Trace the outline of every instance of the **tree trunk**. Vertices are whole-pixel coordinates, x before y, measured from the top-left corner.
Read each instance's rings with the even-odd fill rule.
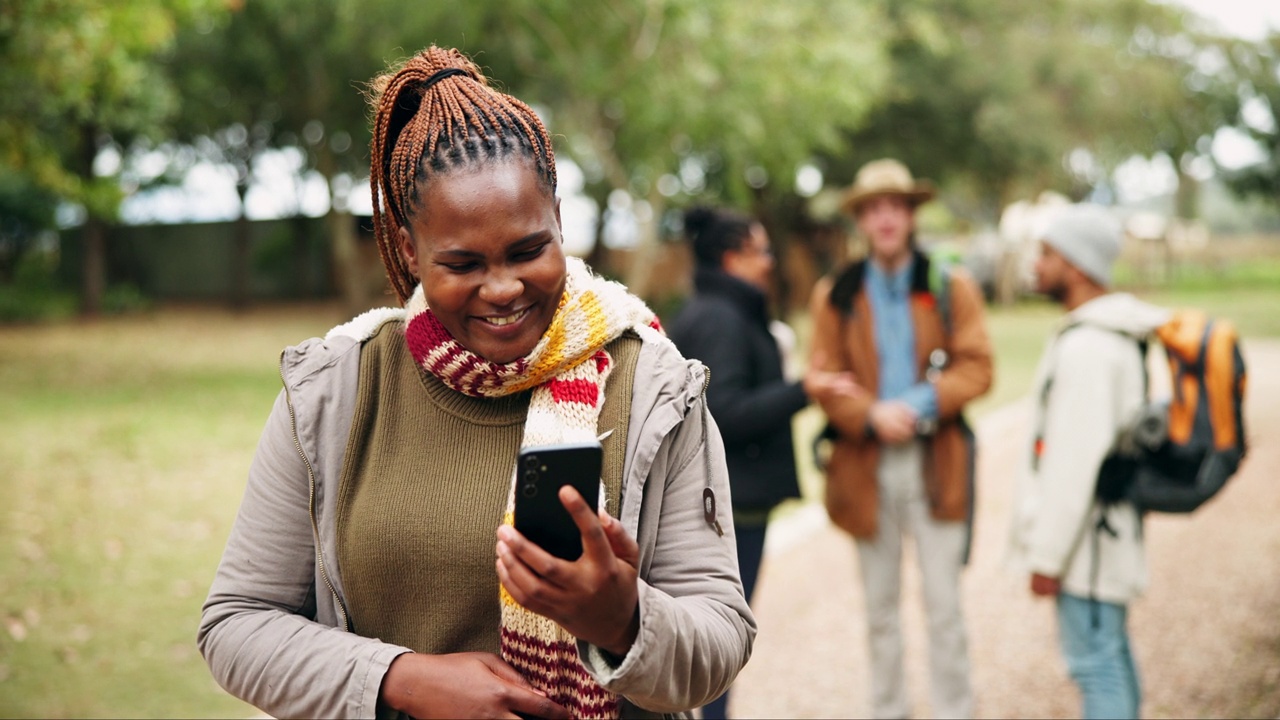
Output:
[[[349,212],[331,208],[325,219],[335,276],[346,309],[353,314],[362,312],[371,306],[371,296],[366,278],[367,274],[358,246],[358,240],[354,218]]]
[[[648,201],[651,211],[649,219],[639,223],[637,244],[635,248],[631,264],[626,275],[625,284],[632,293],[650,302],[655,299],[649,296],[652,292],[652,278],[661,248],[659,230],[662,214],[666,208],[663,196],[656,189],[649,193]]]
[[[1175,216],[1188,220],[1193,220],[1199,217],[1198,197],[1199,185],[1198,181],[1184,171],[1180,163],[1177,163],[1177,187],[1175,195]]]
[[[230,305],[233,310],[245,310],[249,304],[250,258],[250,226],[245,209],[245,199],[248,188],[247,177],[245,182],[236,186],[240,202],[240,211],[233,227],[233,238],[230,271]]]
[[[82,232],[84,247],[82,271],[82,313],[89,318],[101,315],[106,283],[106,224],[101,218],[88,214]]]
[[[599,274],[605,275],[616,274],[616,269],[609,267],[608,262],[609,255],[604,243],[604,234],[606,222],[607,202],[607,192],[604,198],[591,197],[599,207],[595,223],[594,242],[585,259],[586,263]]]
[[[90,317],[99,315],[102,311],[102,304],[106,286],[106,257],[107,253],[106,224],[103,218],[95,214],[94,202],[85,202],[86,218],[83,228],[84,252],[82,262],[82,284],[81,305],[83,314]],[[94,178],[93,166],[97,151],[97,127],[90,122],[80,127],[80,156],[77,170],[83,187],[91,188]]]
[[[1006,306],[1014,304],[1018,297],[1020,265],[1020,255],[1019,248],[1003,246],[997,259],[995,293],[995,298],[998,304]]]
[[[294,264],[294,282],[291,292],[296,297],[310,299],[318,293],[313,285],[310,256],[311,249],[310,238],[310,228],[307,217],[300,212],[291,219],[293,256]]]
[[[326,188],[330,194],[330,208],[324,219],[329,240],[334,275],[347,311],[353,314],[365,311],[373,305],[366,268],[358,246],[359,239],[354,218],[346,206],[345,198],[341,201],[334,196],[332,180],[338,173],[337,163],[327,143],[321,143],[316,150],[316,168],[326,180]]]

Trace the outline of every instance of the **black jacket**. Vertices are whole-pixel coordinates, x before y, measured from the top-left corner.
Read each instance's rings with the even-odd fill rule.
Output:
[[[721,271],[698,268],[695,277],[696,292],[668,328],[668,334],[685,356],[699,360],[711,369],[707,403],[724,439],[734,508],[745,510],[767,510],[785,498],[799,496],[791,423],[793,414],[809,404],[800,383],[784,381],[781,357],[776,340],[770,332],[767,299],[762,291]]]

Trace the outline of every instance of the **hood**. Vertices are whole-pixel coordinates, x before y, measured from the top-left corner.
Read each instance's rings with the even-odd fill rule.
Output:
[[[1067,315],[1064,321],[1064,326],[1086,324],[1122,333],[1137,338],[1145,337],[1171,318],[1171,312],[1167,309],[1144,302],[1127,293],[1111,293],[1092,300],[1080,306]]]

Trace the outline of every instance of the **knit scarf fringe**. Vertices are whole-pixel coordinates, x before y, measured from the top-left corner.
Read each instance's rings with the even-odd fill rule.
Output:
[[[411,353],[420,366],[457,392],[476,397],[500,397],[533,388],[521,447],[594,440],[598,434],[598,422],[606,382],[614,364],[604,346],[630,328],[645,336],[658,335],[662,330],[654,313],[622,285],[595,276],[580,259],[568,257],[565,295],[549,327],[530,354],[505,365],[489,362],[460,346],[427,307],[421,284],[417,287],[406,305],[406,339]],[[575,638],[554,622],[519,605],[500,584],[502,656],[536,688],[580,718],[618,718],[620,710],[619,696],[599,686],[580,661]],[[503,524],[512,525],[516,476],[513,459],[512,478]]]

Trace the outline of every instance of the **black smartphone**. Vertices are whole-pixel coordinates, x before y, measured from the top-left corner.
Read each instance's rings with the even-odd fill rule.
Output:
[[[578,559],[582,553],[581,535],[572,517],[560,501],[558,494],[561,486],[570,485],[578,491],[590,507],[598,509],[602,461],[602,448],[599,442],[593,441],[523,448],[518,455],[514,510],[514,527],[528,539],[557,557],[572,561]]]

